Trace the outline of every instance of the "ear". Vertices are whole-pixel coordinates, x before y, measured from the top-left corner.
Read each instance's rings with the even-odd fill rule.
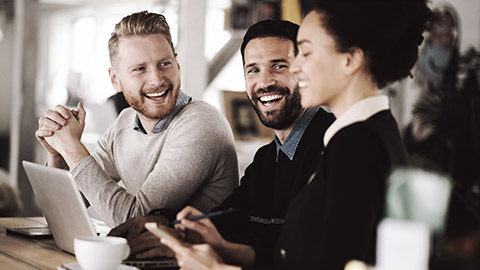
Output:
[[[115,70],[111,67],[109,67],[108,71],[110,78],[111,83],[115,90],[119,92],[122,90],[120,82]]]
[[[350,75],[354,73],[363,68],[365,60],[363,50],[357,47],[352,47],[349,52],[345,53],[345,56],[344,71],[346,75]]]
[[[177,58],[178,54],[176,53],[175,52],[174,56],[176,64],[177,64],[178,70],[180,70],[180,66],[178,60],[178,56]]]

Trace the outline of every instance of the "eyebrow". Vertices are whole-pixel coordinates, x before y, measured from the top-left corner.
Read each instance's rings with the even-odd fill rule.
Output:
[[[282,58],[280,59],[274,59],[269,61],[269,63],[288,63],[290,62],[286,59]],[[254,62],[255,63],[251,63],[245,66],[245,68],[253,67],[254,66],[258,64]]]
[[[147,64],[145,63],[140,63],[138,64],[132,65],[127,67],[127,70],[132,70],[130,69],[136,68],[141,66],[145,66]]]
[[[147,62],[143,62],[141,63],[135,64],[131,66],[128,67],[128,69],[136,68],[137,67],[147,65]],[[158,62],[164,62],[168,60],[172,61],[173,63],[174,58],[173,58],[169,56],[167,57],[165,57],[157,61]]]
[[[299,46],[305,43],[309,43],[311,42],[305,39],[303,39],[298,41],[297,42],[297,46]]]
[[[284,58],[280,59],[275,59],[269,62],[276,63],[285,63],[283,62],[287,63],[290,62],[286,59],[282,59]]]

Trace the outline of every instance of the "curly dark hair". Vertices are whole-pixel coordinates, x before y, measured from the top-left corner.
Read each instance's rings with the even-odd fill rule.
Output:
[[[335,39],[337,52],[349,52],[353,48],[360,48],[365,53],[367,70],[371,75],[373,80],[380,89],[393,82],[407,77],[418,59],[418,48],[423,39],[422,35],[431,12],[427,5],[426,0],[316,0],[313,4],[315,10],[323,15],[321,23],[328,33]]]

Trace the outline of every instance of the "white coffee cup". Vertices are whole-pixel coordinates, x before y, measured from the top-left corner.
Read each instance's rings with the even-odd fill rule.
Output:
[[[121,265],[122,261],[129,256],[130,250],[126,239],[125,238],[109,236],[104,237],[100,236],[88,236],[84,237],[79,237],[74,239],[74,249],[76,258],[83,270],[116,270]]]

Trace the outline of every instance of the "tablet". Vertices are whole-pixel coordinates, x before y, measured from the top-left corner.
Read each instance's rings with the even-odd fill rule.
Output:
[[[145,228],[155,235],[160,238],[164,238],[171,239],[176,242],[181,243],[181,241],[178,237],[178,236],[173,233],[173,229],[170,228],[162,225],[158,226],[157,223],[153,222],[148,222],[146,223],[145,224]]]

